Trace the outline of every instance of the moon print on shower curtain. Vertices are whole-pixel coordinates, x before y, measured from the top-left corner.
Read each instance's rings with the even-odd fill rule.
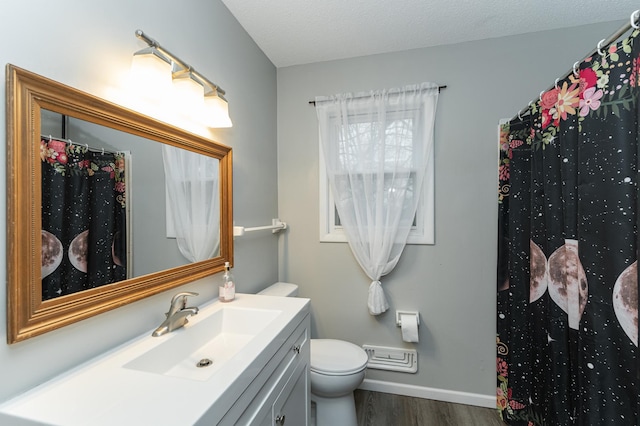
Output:
[[[56,270],[62,261],[63,257],[63,246],[59,239],[51,233],[41,229],[42,247],[41,274],[42,279],[46,277]]]
[[[548,263],[545,255],[541,248],[532,240],[530,240],[530,295],[529,304],[539,299],[545,292],[548,286]]]
[[[89,230],[85,230],[76,236],[72,241],[68,250],[69,259],[72,265],[77,269],[82,272],[87,273],[87,267],[89,239]]]
[[[637,261],[624,270],[617,279],[613,291],[613,305],[616,316],[623,330],[635,345],[638,346],[638,298]]]
[[[579,258],[578,251],[578,240],[566,239],[565,244],[556,250],[550,257],[548,262],[549,278],[549,293],[554,302],[568,315],[569,328],[577,330],[587,302],[588,288],[585,272]]]

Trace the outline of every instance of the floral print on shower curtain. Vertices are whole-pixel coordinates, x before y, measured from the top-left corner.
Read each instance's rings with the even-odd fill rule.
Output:
[[[523,118],[516,118],[500,128],[497,356],[497,404],[504,421],[511,425],[639,425],[638,280],[637,257],[638,239],[638,97],[640,82],[640,48],[637,30],[630,37],[583,61],[579,68],[542,95]]]
[[[53,139],[43,139],[40,146],[42,183],[42,301],[113,283],[127,278],[127,266],[124,153],[94,152],[83,145],[71,144]]]

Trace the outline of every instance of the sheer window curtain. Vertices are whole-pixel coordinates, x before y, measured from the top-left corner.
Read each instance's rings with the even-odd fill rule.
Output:
[[[168,191],[168,200],[173,216],[177,242],[181,254],[191,262],[197,262],[214,257],[219,252],[220,236],[219,171],[219,160],[169,145],[163,145],[163,159]]]
[[[344,232],[355,258],[366,274],[372,281],[369,287],[368,306],[370,314],[378,315],[390,308],[380,282],[381,277],[391,272],[397,263],[404,248],[416,214],[425,174],[433,164],[429,164],[430,153],[433,148],[433,131],[439,87],[433,83],[405,86],[401,89],[352,94],[343,94],[316,98],[316,109],[319,123],[320,137],[329,183]]]

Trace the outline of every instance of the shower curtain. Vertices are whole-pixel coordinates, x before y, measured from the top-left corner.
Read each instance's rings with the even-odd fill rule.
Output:
[[[640,375],[638,345],[638,129],[640,70],[640,48],[637,30],[631,36],[586,59],[567,77],[558,81],[522,114],[500,127],[497,358],[497,406],[504,420],[511,425],[639,425]]]
[[[41,140],[42,202],[42,301],[117,282],[127,278],[126,211],[124,170],[125,165],[124,154],[92,151],[88,147],[48,138]]]

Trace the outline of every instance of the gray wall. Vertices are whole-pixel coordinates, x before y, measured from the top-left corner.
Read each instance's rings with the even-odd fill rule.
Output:
[[[367,371],[367,378],[421,387],[493,397],[496,384],[495,361],[495,331],[497,200],[497,126],[500,119],[512,117],[532,99],[565,73],[601,39],[615,31],[621,24],[617,22],[606,24],[335,61],[278,69],[278,180],[280,217],[291,225],[291,231],[280,243],[280,280],[299,283],[301,296],[312,298],[313,337],[339,338],[362,344],[416,348],[419,352],[419,371],[416,375],[375,370]],[[408,246],[394,271],[381,280],[392,307],[378,318],[368,315],[366,302],[369,280],[360,269],[346,244],[318,242],[318,132],[315,111],[307,102],[318,95],[397,87],[429,80],[447,86],[440,94],[436,124],[435,154],[436,162],[436,244],[432,246]],[[420,344],[404,344],[394,318],[396,309],[420,311]]]
[[[249,226],[270,225],[272,217],[277,217],[276,96],[276,69],[219,0],[187,0],[178,4],[168,0],[114,0],[106,2],[89,2],[82,0],[26,0],[1,3],[3,20],[0,30],[0,64],[10,63],[84,91],[114,101],[118,100],[129,69],[132,53],[146,46],[133,36],[136,29],[141,29],[226,90],[234,128],[210,132],[196,126],[189,129],[231,146],[234,154],[234,216],[238,225]],[[147,332],[163,320],[173,290],[20,343],[7,346],[5,320],[0,321],[0,402],[131,338]],[[277,238],[268,233],[236,241],[235,273],[238,292],[253,292],[277,280]],[[201,293],[194,303],[200,304],[216,298],[221,274],[180,288]],[[0,222],[6,223],[6,150],[0,149]],[[3,284],[0,289],[0,318],[6,318],[6,292]],[[0,255],[0,281],[6,282],[6,258]],[[1,252],[6,252],[6,227],[0,227]],[[6,135],[5,120],[0,120],[0,135]],[[6,114],[4,100],[0,105],[0,118]],[[5,87],[3,83],[0,87],[0,99],[5,99]]]

